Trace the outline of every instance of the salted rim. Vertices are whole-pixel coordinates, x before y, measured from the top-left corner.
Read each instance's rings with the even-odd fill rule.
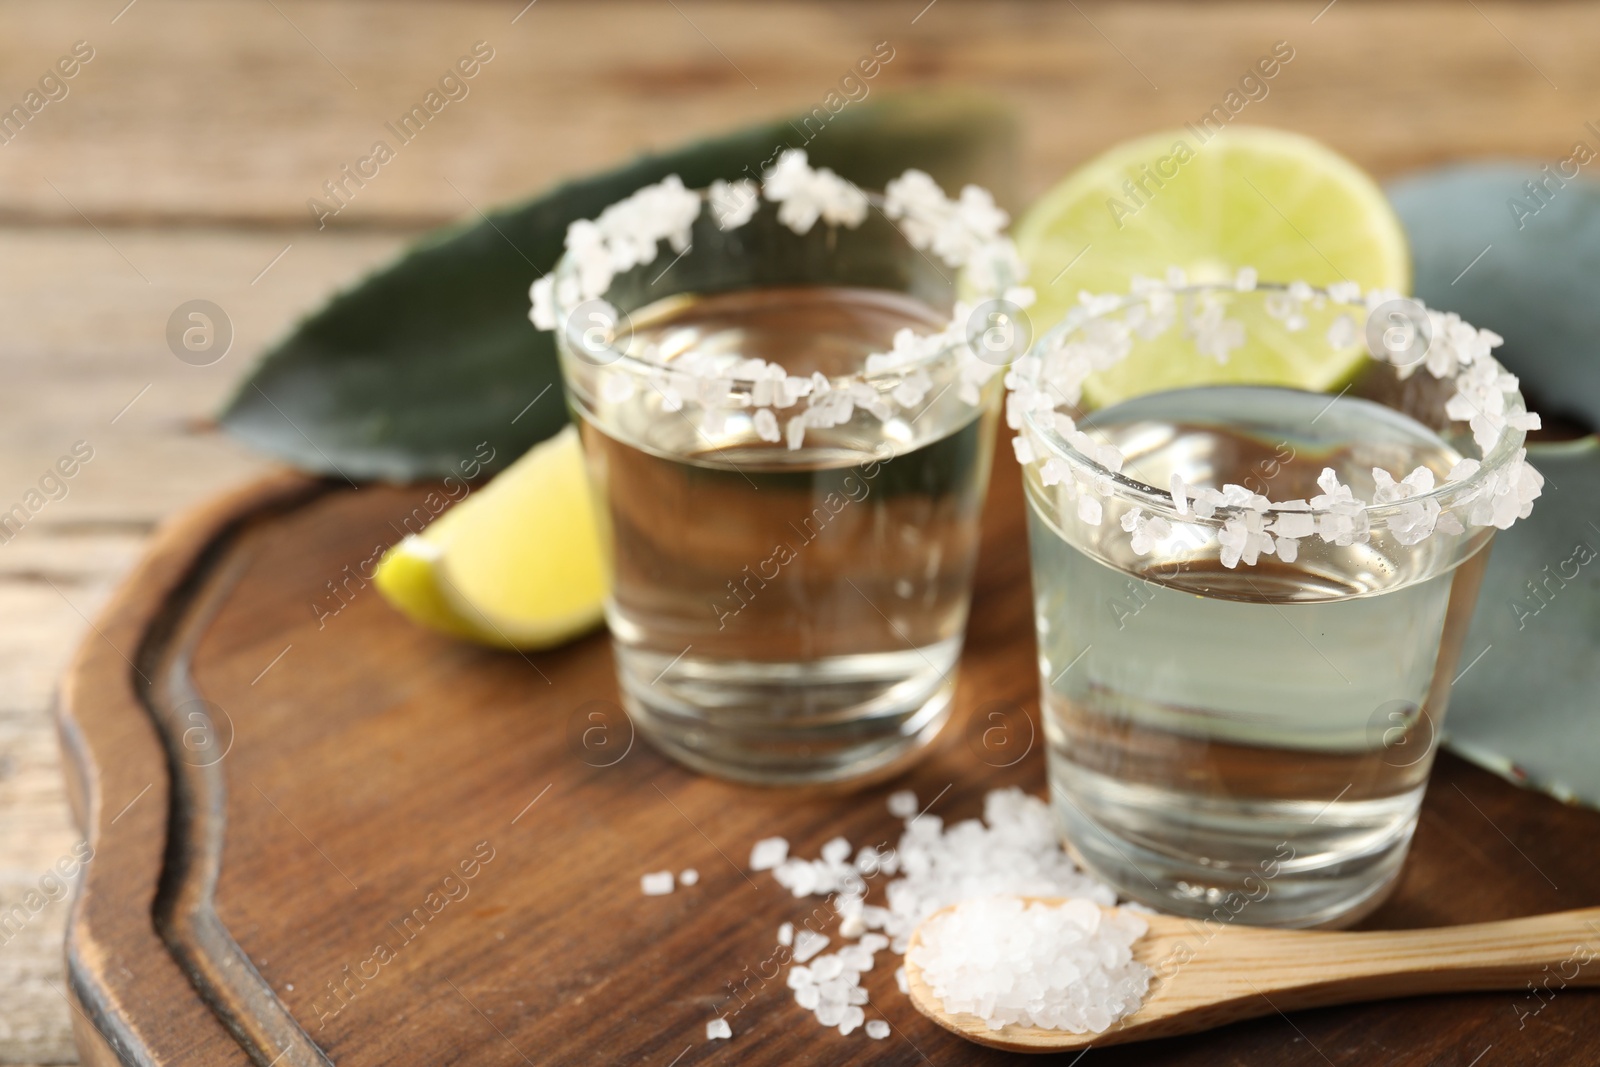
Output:
[[[1136,505],[1129,532],[1139,537],[1149,517],[1218,529],[1250,524],[1274,546],[1259,541],[1257,548],[1270,554],[1282,544],[1265,523],[1290,515],[1361,515],[1367,527],[1405,515],[1426,523],[1426,530],[1415,539],[1400,538],[1403,544],[1415,544],[1432,534],[1439,518],[1478,499],[1492,482],[1518,493],[1518,514],[1507,521],[1471,522],[1473,526],[1506,528],[1528,512],[1544,480],[1526,461],[1525,432],[1539,427],[1538,415],[1528,411],[1515,379],[1488,352],[1503,341],[1490,331],[1473,328],[1456,317],[1429,309],[1419,301],[1387,290],[1362,291],[1351,282],[1315,288],[1303,282],[1257,283],[1254,270],[1242,269],[1233,283],[1188,284],[1175,267],[1164,282],[1135,277],[1132,293],[1107,296],[1081,294],[1079,306],[1038,339],[1025,357],[1016,361],[1008,375],[1008,423],[1020,433],[1013,441],[1023,466],[1042,468],[1048,458],[1033,452],[1035,443],[1072,468],[1076,494],[1090,493],[1099,499],[1122,498]],[[1056,426],[1061,403],[1042,403],[1039,382],[1047,360],[1092,324],[1164,303],[1174,319],[1144,338],[1150,339],[1172,328],[1179,300],[1211,293],[1242,294],[1259,290],[1285,294],[1295,314],[1308,302],[1319,308],[1331,303],[1360,314],[1349,319],[1346,341],[1328,343],[1355,345],[1365,335],[1367,352],[1372,358],[1395,365],[1402,379],[1423,365],[1434,377],[1458,379],[1457,399],[1473,404],[1459,380],[1465,369],[1477,364],[1495,377],[1504,406],[1493,443],[1485,450],[1477,426],[1473,432],[1481,457],[1462,457],[1476,466],[1457,478],[1446,477],[1432,488],[1381,502],[1356,499],[1346,486],[1338,486],[1348,495],[1319,507],[1304,501],[1273,501],[1238,486],[1253,501],[1226,503],[1223,490],[1201,489],[1178,482],[1166,491],[1122,471],[1120,459],[1112,466],[1076,447]],[[1365,327],[1371,312],[1396,300],[1406,301],[1430,325],[1432,342],[1445,348],[1433,359],[1431,345],[1417,358],[1400,363],[1405,354],[1377,346]],[[1194,505],[1204,496],[1211,500],[1212,514],[1198,515]],[[1350,541],[1322,538],[1338,544],[1368,538],[1360,529]],[[1177,486],[1183,486],[1186,508],[1179,510]],[[1450,416],[1453,422],[1470,424],[1471,417]],[[1068,396],[1063,403],[1075,407],[1079,396]],[[1322,535],[1321,529],[1288,539]],[[1066,480],[1057,478],[1044,484],[1051,487]],[[1320,500],[1335,493],[1325,487]],[[1261,521],[1240,518],[1252,513]],[[1470,347],[1457,346],[1466,337]],[[1342,315],[1329,334],[1346,318]]]
[[[875,386],[894,382],[919,369],[927,369],[964,350],[970,350],[970,340],[965,337],[948,339],[948,330],[956,321],[953,313],[944,330],[935,329],[919,336],[944,338],[943,343],[910,359],[871,373],[865,371],[827,376],[834,384],[861,381]],[[643,375],[658,373],[687,373],[682,366],[675,366],[672,362],[651,359],[633,353],[627,349],[608,344],[605,348],[608,357],[603,361],[595,361],[596,365],[609,369],[626,367],[631,373]],[[754,387],[757,379],[715,376],[717,380],[731,383],[735,390],[747,391]],[[576,268],[570,264],[568,255],[564,254],[550,273],[558,278]],[[558,301],[557,309],[564,319],[585,302],[566,307],[561,306]],[[892,290],[861,286],[870,291],[899,292]],[[951,309],[962,306],[958,301]],[[873,197],[874,207],[878,199]]]
[[[863,409],[884,421],[919,407],[933,385],[927,369],[953,358],[957,399],[975,408],[984,402],[984,387],[1010,360],[980,357],[967,327],[976,307],[999,298],[1017,314],[1034,300],[1032,290],[1018,284],[1027,272],[1011,240],[1002,233],[1010,219],[987,191],[970,184],[953,200],[926,173],[912,168],[888,183],[883,194],[869,194],[826,168],[812,169],[803,150],[789,149],[757,181],[717,181],[704,190],[687,189],[676,174],[637,190],[590,220],[577,220],[567,229],[566,252],[553,271],[532,283],[530,318],[539,329],[558,330],[568,349],[574,348],[568,324],[585,304],[601,314],[601,326],[614,327],[622,314],[603,299],[618,273],[650,265],[659,257],[663,242],[680,256],[690,249],[692,228],[708,205],[720,229],[728,233],[748,223],[764,200],[777,205],[777,220],[797,235],[807,234],[818,221],[856,229],[876,206],[913,248],[962,271],[979,304],[957,299],[943,328],[924,334],[906,326],[895,333],[891,351],[868,354],[859,372],[831,377],[790,375],[782,366],[759,360],[702,362],[681,357],[667,363],[618,350],[610,333],[575,356],[596,369],[603,391],[625,398],[633,388],[624,378],[641,378],[661,393],[666,407],[677,412],[690,400],[702,408],[702,429],[713,434],[731,410],[753,408],[757,435],[770,442],[786,439],[791,450],[800,448],[808,427],[836,427]],[[777,412],[797,408],[780,432]]]
[[[752,218],[763,200],[778,205],[778,220],[799,236],[810,232],[817,221],[857,229],[866,219],[869,207],[878,208],[914,250],[933,253],[951,269],[967,268],[979,301],[1003,298],[1020,310],[1032,304],[1033,292],[1020,284],[1027,271],[1005,231],[1009,218],[986,189],[968,184],[957,199],[947,198],[930,176],[914,167],[888,183],[883,193],[864,190],[826,168],[810,168],[804,149],[789,149],[765,172],[763,180],[718,181],[703,189],[688,189],[675,174],[641,189],[606,209],[595,220],[580,220],[569,226],[565,251],[553,270],[530,287],[531,318],[539,328],[554,331],[582,304],[602,299],[616,273],[654,263],[665,240],[679,255],[689,249],[689,229],[708,206],[724,233],[740,228]],[[955,299],[944,329],[918,334],[925,341],[915,352],[875,371],[832,376],[835,381],[893,379],[971,344],[966,334],[953,331],[969,317],[974,303]],[[684,371],[680,365],[644,358],[607,344],[605,365],[623,361],[648,371]],[[602,266],[594,259],[603,251],[611,261]],[[733,381],[747,385],[756,379],[733,377]]]

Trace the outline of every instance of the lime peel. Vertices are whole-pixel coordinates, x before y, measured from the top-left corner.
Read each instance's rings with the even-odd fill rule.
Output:
[[[533,649],[552,647],[588,632],[603,620],[608,581],[576,429],[570,426],[533,449],[487,485],[469,495],[420,534],[408,536],[388,551],[379,566],[374,583],[393,606],[417,623],[456,636],[503,647]]]
[[[1224,281],[1246,266],[1258,269],[1262,281],[1305,281],[1317,287],[1352,281],[1362,288],[1409,291],[1410,259],[1404,232],[1382,191],[1363,171],[1327,147],[1302,135],[1267,128],[1240,126],[1213,133],[1202,142],[1190,128],[1154,134],[1119,145],[1088,162],[1040,199],[1017,226],[1017,243],[1038,291],[1032,314],[1040,334],[1079,304],[1079,294],[1129,292],[1136,276],[1160,277],[1175,265],[1193,282]],[[1347,382],[1366,359],[1360,347],[1311,354],[1269,331],[1258,333],[1223,364],[1179,358],[1164,345],[1150,346],[1138,357],[1091,376],[1084,384],[1085,405],[1099,408],[1148,392],[1227,382],[1280,385],[1322,391]]]

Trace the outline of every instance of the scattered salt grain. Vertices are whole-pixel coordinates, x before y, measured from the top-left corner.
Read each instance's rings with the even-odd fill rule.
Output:
[[[792,922],[785,922],[780,925],[777,934],[777,941],[779,945],[788,947],[793,944],[795,931]]]
[[[902,966],[896,969],[894,975],[898,989],[903,994],[910,995],[909,982],[906,967]]]
[[[909,819],[917,815],[918,805],[915,793],[909,790],[902,790],[891,794],[888,798],[887,804],[890,814],[903,819]]]
[[[872,969],[874,961],[874,956],[873,952],[860,945],[843,947],[837,954],[844,966],[859,972],[865,972]]]
[[[841,837],[829,841],[819,859],[789,858],[786,842],[776,837],[756,844],[751,867],[772,869],[774,878],[796,897],[823,896],[838,917],[837,933],[844,943],[835,953],[821,956],[829,937],[809,930],[794,931],[793,961],[810,966],[792,968],[790,981],[797,1003],[813,1013],[823,1026],[843,1027],[847,1010],[867,1003],[859,977],[873,968],[879,950],[903,954],[919,921],[950,905],[1000,896],[1067,897],[1109,906],[1115,903],[1115,892],[1078,868],[1060,846],[1053,816],[1046,802],[1013,788],[993,791],[985,799],[983,819],[958,821],[946,828],[940,817],[919,813],[917,798],[909,791],[896,792],[888,800],[890,813],[907,823],[896,847],[861,851],[851,864],[848,843]],[[883,888],[883,905],[866,903],[871,880],[880,875],[891,879]],[[903,965],[895,970],[895,983],[904,994],[909,988]],[[1103,1007],[1090,1021],[1115,1018],[1112,1007]],[[1013,972],[998,956],[995,962],[1006,975]],[[1143,991],[1126,1000],[1132,1011]],[[757,855],[771,862],[764,868],[756,864]]]
[[[859,1006],[851,1005],[844,1009],[838,1028],[841,1035],[848,1035],[863,1024],[865,1019],[863,1010]]]
[[[787,841],[781,837],[771,837],[759,841],[753,846],[750,858],[750,868],[755,871],[762,871],[776,868],[787,859],[789,846]]]
[[[660,871],[644,874],[641,879],[641,888],[645,896],[658,896],[671,894],[674,890],[674,874],[670,871]]]
[[[708,1040],[724,1039],[731,1038],[732,1034],[731,1026],[725,1018],[719,1017],[708,1022],[706,1026],[706,1035]]]
[[[794,960],[798,963],[806,963],[823,950],[828,944],[830,939],[825,935],[808,930],[796,931],[792,955]]]
[[[826,843],[821,850],[822,859],[829,865],[843,864],[850,857],[851,849],[849,841],[842,837],[835,837]]]
[[[887,1038],[890,1032],[890,1026],[885,1020],[875,1019],[865,1023],[865,1032],[870,1039],[881,1040]]]
[[[679,884],[686,887],[694,886],[698,883],[700,876],[697,869],[691,868],[683,870],[678,877]]]
[[[963,901],[949,911],[927,921],[909,958],[919,966],[923,979],[947,1012],[978,1015],[992,1031],[1014,1023],[1078,1033],[1100,1033],[1140,1006],[1153,974],[1147,966],[1133,959],[1131,946],[1148,931],[1148,924],[1136,914],[1103,910],[1091,900],[1070,900],[1058,906],[1026,902],[1008,895]]]
[[[775,871],[775,877],[783,887],[789,888],[794,896],[799,897],[809,895],[818,890],[819,883],[818,864],[800,860],[789,860],[780,864]]]

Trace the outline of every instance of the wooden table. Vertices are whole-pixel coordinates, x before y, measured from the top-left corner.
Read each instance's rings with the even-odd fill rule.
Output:
[[[1296,57],[1241,119],[1294,128],[1322,138],[1383,177],[1447,159],[1497,153],[1557,161],[1600,113],[1600,69],[1592,62],[1600,9],[1590,5],[1306,3],[1207,5],[906,2],[746,7],[722,3],[390,5],[277,1],[226,6],[175,0],[86,0],[0,8],[0,102],[9,107],[82,40],[93,54],[0,153],[0,511],[18,503],[81,440],[94,455],[0,552],[0,906],[20,901],[78,841],[66,811],[49,708],[55,678],[99,607],[162,518],[258,471],[263,465],[208,429],[206,418],[264,343],[330,292],[392,254],[417,232],[572,175],[743,121],[812,108],[881,40],[895,51],[870,91],[939,83],[979,84],[1014,102],[1026,120],[1023,187],[1034,193],[1095,151],[1124,136],[1198,119],[1277,41],[1289,41]],[[0,948],[0,1063],[74,1063],[58,943],[66,905],[50,901]],[[465,99],[453,103],[320,230],[306,205],[479,40],[495,50]],[[167,318],[180,303],[202,297],[223,306],[236,332],[229,356],[206,368],[179,362],[167,347]],[[1516,847],[1487,829],[1424,819],[1419,844],[1441,837],[1517,864]],[[1539,1019],[1511,1039],[1482,1062],[1514,1062],[1538,1055]],[[1467,1063],[1478,1049],[1440,1049],[1440,1063]]]

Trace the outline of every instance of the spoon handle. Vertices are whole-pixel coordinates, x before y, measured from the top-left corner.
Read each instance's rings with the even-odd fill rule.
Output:
[[[1253,975],[1253,984],[1283,1010],[1397,996],[1459,991],[1528,988],[1544,996],[1569,986],[1600,985],[1600,907],[1516,919],[1422,930],[1342,933],[1244,931],[1230,948],[1243,973]]]

